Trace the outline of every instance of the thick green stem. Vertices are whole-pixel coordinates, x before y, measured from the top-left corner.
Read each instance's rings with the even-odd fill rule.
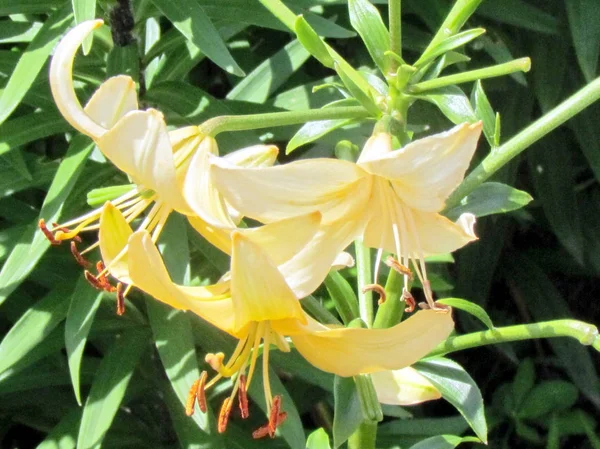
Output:
[[[401,0],[389,0],[389,6],[388,10],[389,24],[390,46],[390,50],[398,56],[402,57],[402,45],[401,22]],[[391,57],[391,64],[390,71],[395,72],[398,65],[398,61]]]
[[[363,422],[358,428],[350,437],[348,441],[348,449],[376,449],[377,422]]]
[[[508,62],[476,70],[468,71],[452,75],[441,77],[416,84],[412,86],[408,89],[410,93],[415,94],[451,85],[453,85],[489,78],[502,76],[521,71],[526,72],[530,71],[531,63],[530,58],[522,58]]]
[[[463,198],[474,190],[517,155],[537,141],[596,101],[600,98],[600,78],[598,78],[580,90],[513,137],[490,154],[475,168],[452,194],[446,202],[446,211],[458,205]]]
[[[219,116],[208,120],[199,126],[201,132],[207,135],[215,136],[220,133],[228,131],[239,131],[300,124],[313,121],[337,119],[366,118],[371,115],[363,108],[359,106],[355,107],[335,107],[312,110],[281,112],[232,116]]]
[[[359,316],[364,321],[368,328],[372,328],[373,318],[373,307],[372,292],[369,290],[363,292],[363,288],[367,285],[372,283],[371,260],[370,249],[364,246],[362,242],[356,239],[355,244],[358,290]]]
[[[429,356],[441,355],[461,350],[482,346],[522,340],[561,337],[570,337],[574,338],[584,345],[592,345],[595,349],[600,351],[600,340],[596,326],[576,320],[566,319],[545,322],[496,328],[492,330],[477,332],[449,338],[431,352]]]

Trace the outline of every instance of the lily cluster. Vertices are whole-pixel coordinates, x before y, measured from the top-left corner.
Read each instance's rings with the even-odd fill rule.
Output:
[[[475,239],[473,215],[465,214],[454,223],[441,215],[445,200],[463,179],[481,132],[481,124],[462,124],[448,131],[416,141],[401,148],[394,148],[392,135],[378,131],[368,141],[356,163],[331,159],[303,160],[276,166],[277,147],[258,144],[220,157],[216,140],[195,125],[169,131],[160,111],[139,109],[134,82],[127,76],[116,76],[103,83],[83,108],[74,92],[72,76],[73,60],[82,41],[103,22],[99,20],[79,24],[58,44],[51,66],[51,87],[58,109],[74,128],[91,138],[102,153],[132,181],[126,192],[101,208],[49,230],[42,220],[39,226],[53,245],[70,239],[72,252],[85,269],[85,276],[95,288],[117,292],[119,314],[124,312],[124,298],[132,285],[177,309],[190,311],[240,340],[233,353],[226,359],[223,353],[208,354],[205,361],[217,373],[209,380],[206,371],[192,387],[185,412],[192,414],[197,400],[201,410],[206,411],[205,391],[222,378],[231,378],[234,386],[219,413],[218,430],[224,432],[236,395],[242,418],[248,417],[247,389],[255,374],[260,353],[269,423],[253,432],[256,438],[273,435],[286,416],[279,396],[272,396],[269,380],[269,352],[272,345],[287,353],[291,345],[316,368],[342,376],[372,373],[380,402],[407,405],[439,397],[437,390],[410,367],[445,339],[454,328],[450,310],[436,304],[426,276],[425,256],[450,252]],[[409,288],[413,270],[421,281],[426,299],[420,310],[402,322],[386,329],[346,328],[321,324],[303,310],[299,301],[318,289],[330,270],[350,265],[353,260],[344,250],[356,238],[377,251],[373,289],[382,292],[377,282],[378,268],[385,253],[394,254],[385,262],[403,275],[405,301],[414,302]],[[174,284],[155,244],[171,212],[184,214],[194,229],[212,244],[231,256],[230,271],[212,286],[189,286]],[[98,241],[80,252],[77,246],[82,231],[98,232]],[[85,254],[99,246],[102,259],[93,274]],[[238,227],[244,215],[264,224],[255,228]]]

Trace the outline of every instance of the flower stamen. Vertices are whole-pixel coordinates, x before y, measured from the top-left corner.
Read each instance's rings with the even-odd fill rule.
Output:
[[[249,417],[249,413],[247,392],[246,377],[244,374],[239,374],[239,384],[238,397],[239,407],[242,419],[245,419]]]
[[[376,284],[369,284],[365,285],[362,289],[363,294],[364,293],[368,291],[375,291],[379,296],[378,303],[379,305],[383,304],[386,300],[386,295],[384,287],[380,285],[375,283]]]
[[[192,416],[194,412],[194,408],[198,391],[200,384],[201,379],[199,377],[192,385],[188,393],[187,399],[186,401],[185,412],[187,416]]]
[[[199,381],[196,397],[198,404],[200,410],[205,414],[207,410],[207,404],[205,390],[206,380],[208,376],[207,371],[202,371]]]
[[[388,256],[388,257],[385,262],[385,264],[399,273],[403,275],[408,277],[411,282],[413,279],[413,274],[411,270],[406,266],[400,263],[398,260],[391,256]]]
[[[123,284],[120,282],[118,282],[116,288],[116,298],[117,296],[116,311],[117,315],[120,316],[124,315],[125,311],[125,296],[123,292]]]
[[[224,400],[219,413],[218,420],[218,433],[224,433],[227,427],[228,421],[232,408],[231,400],[229,397]]]
[[[49,241],[51,245],[56,246],[60,245],[61,241],[55,239],[53,232],[50,231],[47,227],[44,219],[39,219],[38,226],[39,228],[45,236]]]
[[[91,265],[91,263],[85,259],[78,249],[75,240],[71,241],[70,246],[71,252],[78,264],[80,265],[84,268],[89,268]]]
[[[408,306],[404,309],[406,313],[410,313],[414,311],[416,304],[416,302],[412,294],[405,288],[403,290],[402,297],[405,302]]]

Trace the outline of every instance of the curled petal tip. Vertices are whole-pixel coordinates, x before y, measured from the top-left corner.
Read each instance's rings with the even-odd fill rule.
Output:
[[[470,213],[462,213],[456,222],[469,237],[474,240],[479,238],[476,236],[474,227],[476,222],[476,218],[474,214]]]

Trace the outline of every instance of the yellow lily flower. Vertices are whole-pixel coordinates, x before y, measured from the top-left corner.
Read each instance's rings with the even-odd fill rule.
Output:
[[[52,92],[59,110],[73,127],[92,138],[104,155],[120,169],[125,172],[134,183],[131,189],[112,201],[113,205],[121,211],[128,223],[145,214],[139,228],[150,232],[155,242],[172,210],[191,216],[201,215],[212,222],[212,227],[203,232],[203,219],[193,218],[194,227],[210,239],[219,241],[214,235],[226,234],[239,223],[240,215],[219,196],[212,184],[207,157],[219,155],[215,139],[201,134],[197,126],[190,126],[168,132],[162,114],[154,109],[138,110],[135,82],[127,76],[116,76],[103,83],[83,109],[80,104],[73,88],[72,71],[75,54],[86,36],[103,24],[101,20],[83,22],[71,30],[57,47],[51,64],[50,77]],[[98,246],[98,242],[79,253],[76,244],[79,232],[100,230],[100,240],[113,238],[110,233],[102,232],[102,207],[63,224],[56,224],[51,232],[44,221],[40,220],[40,227],[52,244],[57,245],[64,240],[74,239],[71,243],[71,249],[79,263],[88,269],[90,265],[82,255]],[[274,164],[278,153],[275,146],[256,145],[223,156],[230,164],[257,167]],[[97,263],[98,275],[86,271],[86,277],[95,287],[119,293],[122,286],[112,287],[105,276],[108,272],[125,284],[128,277],[122,270],[113,269],[110,264]],[[183,189],[195,192],[190,205],[186,198]],[[230,213],[236,214],[233,220]]]
[[[403,274],[406,287],[411,273],[408,267],[411,261],[422,283],[429,306],[435,307],[428,281],[424,259],[428,255],[453,251],[476,239],[473,229],[475,218],[472,214],[463,214],[455,223],[440,215],[446,199],[462,180],[475,150],[482,127],[481,123],[459,125],[448,131],[415,141],[397,150],[392,150],[392,137],[386,133],[377,133],[369,139],[356,163],[324,158],[298,161],[280,166],[251,169],[233,166],[223,161],[213,160],[212,173],[215,184],[226,200],[242,213],[265,224],[310,211],[320,211],[323,215],[320,243],[312,249],[316,261],[320,253],[333,254],[342,250],[354,239],[361,237],[365,245],[379,250],[375,267],[375,283],[383,250],[396,254],[399,260],[389,260],[388,264]],[[405,298],[412,299],[405,287]]]
[[[379,402],[384,404],[405,406],[414,405],[427,401],[442,398],[441,394],[431,382],[412,367],[406,367],[399,370],[389,371],[381,371],[371,374],[371,376]]]
[[[263,343],[263,371],[265,396],[268,407],[269,423],[255,432],[254,437],[273,436],[276,428],[285,418],[280,398],[272,396],[268,374],[269,352],[272,342],[282,351],[289,351],[288,336],[298,351],[311,363],[322,370],[344,376],[398,369],[411,365],[429,352],[448,336],[454,326],[450,311],[422,310],[398,325],[387,329],[334,328],[320,324],[301,309],[297,292],[299,285],[305,283],[306,271],[299,275],[300,267],[307,264],[307,260],[300,257],[302,250],[319,230],[320,213],[312,213],[297,218],[287,219],[255,229],[232,231],[232,248],[231,271],[221,282],[210,286],[192,287],[174,284],[150,235],[144,231],[129,233],[128,271],[134,284],[159,300],[179,309],[189,310],[240,340],[226,363],[224,353],[208,354],[205,359],[218,374],[208,382],[205,372],[193,386],[187,412],[192,414],[196,395],[201,409],[206,407],[205,391],[223,377],[231,377],[234,381],[233,391],[223,404],[219,418],[219,430],[224,432],[233,401],[237,394],[242,416],[248,416],[246,390],[252,381],[256,366],[261,342]],[[294,239],[279,239],[293,233]],[[117,233],[121,239],[127,238],[127,233]]]

